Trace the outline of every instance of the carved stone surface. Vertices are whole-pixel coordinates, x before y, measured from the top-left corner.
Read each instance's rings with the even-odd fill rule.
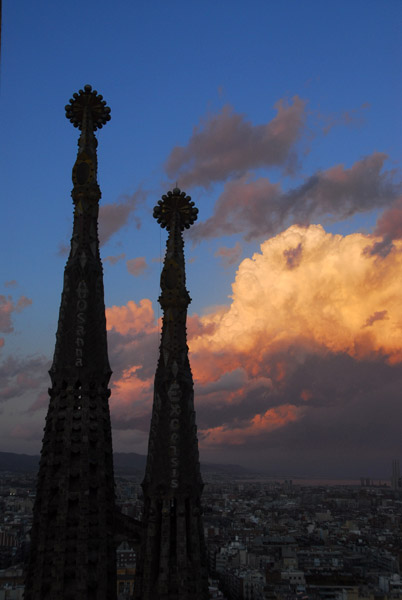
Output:
[[[100,259],[97,226],[100,192],[97,180],[97,141],[93,132],[110,118],[110,111],[92,86],[85,86],[70,102],[66,108],[67,116],[81,131],[77,158],[73,170],[74,223],[70,254],[66,265],[53,364],[49,372],[52,386],[49,390],[50,399],[43,440],[31,538],[31,549],[25,588],[25,600],[112,600],[116,597],[115,518],[114,479],[108,384],[111,372],[108,360],[102,267]]]
[[[182,232],[196,220],[198,211],[189,197],[177,188],[162,197],[154,211],[154,216],[169,232],[164,265],[161,275],[161,294],[159,300],[164,313],[159,359],[155,377],[153,406],[145,477],[142,485],[144,493],[143,540],[137,566],[135,596],[136,600],[207,600],[208,593],[207,565],[200,504],[203,485],[200,473],[197,433],[195,422],[193,381],[189,362],[186,335],[187,308],[191,300],[185,286],[185,267]]]

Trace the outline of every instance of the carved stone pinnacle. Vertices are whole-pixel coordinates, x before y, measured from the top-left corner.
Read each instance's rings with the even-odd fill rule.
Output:
[[[174,188],[173,191],[169,191],[167,195],[163,195],[162,198],[154,208],[153,215],[162,228],[166,228],[169,232],[175,217],[179,217],[180,225],[180,230],[188,229],[195,221],[199,212],[190,196],[186,196],[186,193],[178,188]]]
[[[74,93],[68,104],[65,106],[66,116],[74,126],[82,129],[84,118],[84,114],[86,110],[90,111],[93,130],[101,129],[111,118],[110,114],[111,110],[103,99],[102,95],[98,94],[96,90],[92,90],[91,85],[84,85],[84,90],[80,89],[78,93]]]

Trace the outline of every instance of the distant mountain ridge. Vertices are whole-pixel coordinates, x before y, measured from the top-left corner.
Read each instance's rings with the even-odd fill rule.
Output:
[[[6,471],[19,473],[28,472],[36,472],[39,467],[40,456],[5,452],[0,452],[0,471]],[[144,473],[146,464],[146,456],[136,453],[114,453],[114,469],[116,475],[135,475],[139,476]],[[207,473],[216,472],[233,476],[246,476],[256,472],[239,465],[203,463],[201,469],[203,473]]]

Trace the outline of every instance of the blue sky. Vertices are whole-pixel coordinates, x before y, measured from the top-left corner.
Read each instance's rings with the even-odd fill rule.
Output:
[[[391,210],[400,192],[401,133],[400,129],[401,83],[400,2],[352,1],[217,2],[93,2],[8,2],[3,2],[0,109],[1,148],[0,171],[3,207],[0,294],[16,305],[22,296],[33,302],[6,313],[1,352],[4,365],[11,355],[22,370],[34,356],[43,370],[53,352],[64,266],[72,227],[71,172],[76,153],[77,132],[65,118],[64,108],[72,94],[88,82],[102,94],[111,108],[112,120],[98,134],[99,181],[104,205],[129,206],[126,223],[111,232],[110,224],[103,223],[110,236],[101,249],[102,258],[121,256],[118,262],[104,261],[106,306],[122,306],[150,298],[154,314],[158,316],[159,274],[166,238],[152,218],[152,208],[162,194],[182,180],[198,207],[200,224],[213,216],[210,229],[186,241],[188,288],[193,301],[189,312],[199,318],[217,311],[217,306],[230,306],[236,293],[232,289],[241,261],[260,251],[260,244],[285,232],[290,225],[321,224],[327,233],[345,236],[359,232],[366,236],[389,233],[375,225],[385,210]],[[223,218],[216,212],[227,185],[232,186],[227,195],[244,188],[253,207],[253,182],[260,181],[263,191],[277,184],[282,199],[300,198],[302,186],[323,174],[339,184],[345,173],[367,157],[383,155],[383,160],[358,168],[340,202],[325,197],[326,186],[314,196],[315,210],[307,219],[308,197],[298,212],[290,207],[286,217],[265,229],[239,222],[248,214],[231,205]],[[39,451],[40,443],[38,430],[45,413],[44,400],[39,410],[26,412],[46,382],[46,377],[30,391],[8,393],[2,409],[7,430],[22,426],[33,434],[4,435],[0,450]],[[258,157],[258,143],[278,114],[278,102],[300,120],[286,140],[285,154],[273,158]],[[115,439],[116,449],[145,451],[143,438],[132,425],[118,428]],[[174,148],[182,147],[186,160],[174,168],[167,168]],[[379,196],[368,200],[363,184],[371,174]],[[128,272],[127,261],[142,258],[145,269],[134,276]],[[208,156],[214,157],[218,142],[222,144],[213,166],[220,173],[213,177]],[[17,376],[3,368],[6,389]],[[233,423],[221,418],[224,431],[235,430]],[[236,221],[235,233],[227,234],[228,220]],[[204,169],[203,185],[197,185],[197,176]],[[226,128],[218,137],[216,126],[224,123]],[[114,368],[118,382],[124,365]],[[287,133],[287,112],[280,126]],[[265,210],[261,198],[254,210]],[[278,200],[267,201],[267,213]],[[389,311],[381,305],[372,314]],[[206,421],[202,429],[208,432],[212,425]],[[260,405],[256,414],[266,414]],[[218,447],[209,451],[213,459]]]

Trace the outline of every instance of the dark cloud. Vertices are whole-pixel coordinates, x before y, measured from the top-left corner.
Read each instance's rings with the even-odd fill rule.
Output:
[[[399,193],[401,186],[393,183],[394,171],[382,171],[387,155],[380,153],[375,153],[357,162],[349,168],[339,165],[313,175],[302,185],[286,193],[282,191],[279,184],[272,184],[266,177],[254,180],[244,176],[237,180],[226,183],[223,192],[215,204],[214,214],[206,221],[196,224],[189,233],[194,241],[224,235],[242,233],[246,240],[274,235],[292,222],[304,226],[319,220],[335,221],[345,219],[355,214],[390,205]]]
[[[6,402],[23,396],[27,394],[38,397],[49,387],[49,380],[48,371],[50,367],[50,362],[44,356],[23,358],[17,358],[14,356],[10,356],[0,364],[0,402]]]
[[[402,239],[402,195],[395,200],[393,204],[382,213],[378,220],[373,234],[382,238],[382,239],[373,243],[372,246],[368,246],[366,249],[366,253],[370,255],[376,255],[382,258],[386,257],[395,247],[393,241]]]
[[[292,170],[296,161],[294,147],[303,132],[306,118],[305,101],[295,95],[290,103],[283,99],[274,104],[278,114],[269,122],[262,125],[254,125],[246,119],[244,114],[237,113],[227,104],[220,113],[207,117],[195,128],[187,146],[175,146],[165,163],[165,170],[170,179],[177,179],[183,187],[198,185],[206,187],[217,181],[224,181],[233,176],[237,177],[252,169],[263,167],[278,166]]]
[[[376,321],[380,321],[385,319],[389,319],[388,313],[387,309],[382,311],[377,311],[367,319],[363,327],[369,327],[373,325]]]
[[[344,354],[322,356],[315,354],[307,357],[305,361],[296,368],[280,389],[273,390],[270,395],[261,397],[256,390],[254,397],[248,395],[247,401],[253,403],[263,413],[267,406],[292,404],[305,408],[303,416],[271,431],[256,432],[254,436],[249,435],[245,444],[220,445],[219,450],[222,459],[246,464],[273,474],[318,477],[355,477],[365,476],[386,478],[390,470],[391,459],[400,455],[400,431],[399,420],[394,417],[400,413],[400,390],[402,383],[402,365],[391,366],[382,361],[357,361]],[[226,429],[239,429],[239,418],[250,418],[241,411],[237,414],[229,405],[227,414],[222,410],[219,416]],[[216,414],[203,410],[201,398],[197,412],[210,427],[216,427]],[[205,448],[204,452],[209,458],[216,450]]]
[[[110,238],[113,235],[129,222],[140,204],[146,199],[146,193],[141,189],[139,189],[130,196],[122,196],[120,200],[113,203],[101,205],[99,209],[99,239],[101,245],[105,244]],[[135,215],[134,220],[137,228],[140,228],[140,220]]]
[[[293,269],[299,265],[302,257],[303,247],[301,242],[294,248],[285,249],[283,252],[287,265],[289,269]]]
[[[376,256],[380,258],[386,258],[390,253],[390,252],[394,250],[394,244],[392,239],[389,235],[385,235],[381,240],[373,242],[371,245],[366,246],[363,253],[368,256]]]

